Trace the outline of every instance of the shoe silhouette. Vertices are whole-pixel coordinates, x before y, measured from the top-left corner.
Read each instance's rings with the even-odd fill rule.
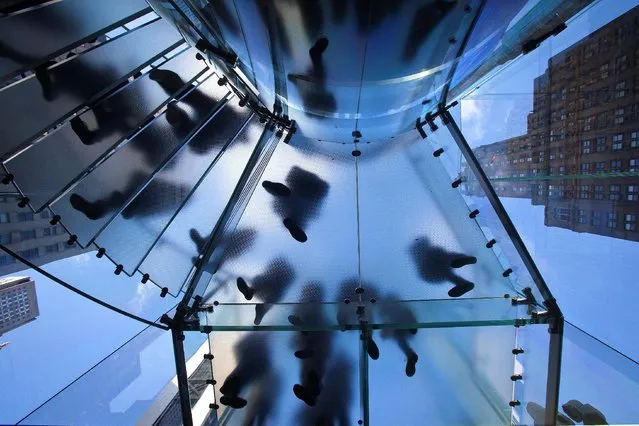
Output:
[[[296,397],[301,400],[309,406],[314,407],[316,403],[317,398],[315,394],[305,387],[298,384],[294,384],[293,391]]]
[[[372,337],[369,337],[366,342],[366,348],[368,355],[372,358],[370,359],[377,360],[379,357],[379,349]]]
[[[303,230],[290,218],[285,218],[283,222],[285,226],[293,238],[298,241],[303,243],[307,241],[307,236]]]
[[[270,194],[276,196],[285,197],[290,195],[291,193],[290,189],[285,185],[281,183],[268,181],[266,180],[262,182],[262,187]]]
[[[450,266],[453,268],[460,268],[464,266],[477,263],[477,258],[473,256],[467,256],[463,257],[457,258],[451,261]]]
[[[305,359],[312,358],[315,354],[314,350],[307,348],[305,349],[299,350],[294,353],[294,356],[299,359]]]
[[[99,219],[103,217],[105,212],[97,203],[91,203],[81,196],[77,194],[72,194],[70,197],[70,202],[73,208],[83,213],[88,218],[91,220],[95,220]]]
[[[412,352],[408,357],[405,371],[407,376],[409,377],[413,377],[416,372],[416,364],[418,360],[418,355],[414,352]]]
[[[227,395],[223,395],[220,399],[220,403],[227,406],[232,407],[230,408],[240,409],[247,405],[247,401],[242,398],[238,396]]]
[[[237,287],[239,291],[240,291],[247,301],[249,301],[253,298],[254,292],[254,290],[250,288],[246,282],[242,277],[238,277],[237,280]]]
[[[448,291],[448,295],[451,297],[459,297],[465,294],[470,291],[474,288],[474,283],[463,280],[463,282],[460,282],[456,284],[453,288]]]

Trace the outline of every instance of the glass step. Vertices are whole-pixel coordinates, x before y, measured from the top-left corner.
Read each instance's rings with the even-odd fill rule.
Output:
[[[101,164],[52,206],[70,231],[78,237],[78,242],[83,246],[91,243],[111,221],[153,178],[184,145],[203,123],[225,103],[229,92],[218,86],[216,77],[210,77],[204,83],[193,89],[178,102],[168,107],[166,111],[138,133],[125,145]]]
[[[212,169],[206,175],[194,193],[188,198],[178,214],[163,231],[160,237],[142,260],[139,270],[150,275],[152,281],[161,287],[166,287],[171,295],[176,296],[182,287],[212,230],[225,207],[241,173],[262,134],[264,128],[257,117],[253,117],[237,136]],[[247,232],[246,238],[251,239],[252,232]]]
[[[205,65],[196,59],[194,49],[189,49],[160,65],[157,69],[138,78],[114,94],[59,128],[27,150],[22,152],[5,163],[8,173],[14,174],[14,181],[24,196],[28,197],[32,207],[36,212],[54,200],[67,189],[76,183],[83,175],[102,161],[115,149],[150,119],[161,108],[205,71]],[[88,127],[87,135],[78,129],[78,124]],[[168,81],[159,81],[166,76]]]
[[[147,253],[160,238],[165,229],[180,212],[189,198],[196,189],[198,183],[220,160],[248,119],[251,113],[249,109],[238,107],[236,98],[232,98],[211,120],[204,124],[201,130],[187,143],[186,148],[180,151],[127,206],[118,217],[113,220],[97,239],[96,243],[107,250],[108,254],[118,263],[124,266],[124,272],[130,275],[134,273]]]

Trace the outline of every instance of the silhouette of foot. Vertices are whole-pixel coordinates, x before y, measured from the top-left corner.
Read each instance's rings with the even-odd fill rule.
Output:
[[[534,402],[529,402],[526,406],[526,410],[532,418],[535,425],[541,425],[545,424],[545,408],[542,406]],[[557,425],[575,425],[575,423],[567,416],[560,412],[557,412]],[[594,424],[607,424],[605,423],[591,423]],[[583,424],[589,424],[588,422]]]
[[[291,193],[290,189],[285,185],[281,183],[268,181],[266,180],[262,182],[262,186],[270,195],[285,197],[290,195]]]
[[[301,400],[309,406],[314,407],[316,403],[316,396],[313,392],[306,388],[298,384],[294,384],[293,391],[296,397]]]
[[[178,128],[188,121],[188,116],[186,112],[178,106],[177,102],[172,102],[167,105],[166,114],[166,119],[169,124],[174,128]]]
[[[94,135],[92,131],[90,131],[88,127],[84,121],[78,116],[77,116],[70,120],[71,127],[74,132],[79,138],[84,145],[92,145],[94,141]]]
[[[574,400],[570,400],[564,404],[562,406],[563,411],[573,420],[577,422],[583,422],[583,417],[584,405],[580,401],[572,399]]]
[[[172,71],[168,70],[164,70],[155,68],[149,71],[149,78],[152,80],[157,82],[164,90],[170,94],[177,91],[185,85],[185,83],[180,76],[176,73]]]
[[[54,90],[53,86],[49,72],[48,67],[56,63],[55,61],[49,61],[35,68],[35,76],[41,86],[44,99],[49,102],[53,101],[55,98]]]
[[[240,390],[239,380],[237,376],[231,376],[225,380],[223,384],[220,388],[220,392],[225,395],[235,395],[239,394]]]
[[[220,403],[227,406],[232,407],[230,408],[240,409],[247,405],[247,401],[242,398],[238,396],[230,395],[223,395],[220,399]]]
[[[301,327],[304,324],[302,320],[298,316],[294,315],[289,315],[288,318],[288,322],[292,325],[297,327]]]
[[[608,425],[606,417],[597,409],[593,406],[589,404],[584,404],[583,415],[583,423],[586,425]]]
[[[298,241],[303,243],[307,241],[307,236],[303,230],[290,218],[285,218],[283,222],[285,226],[293,238]]]
[[[315,354],[314,350],[309,348],[299,350],[294,353],[294,356],[299,359],[305,359],[312,358]]]
[[[410,329],[408,330],[412,335],[416,335],[418,330],[415,327],[414,329]]]
[[[467,283],[462,283],[456,284],[453,288],[448,291],[448,295],[451,297],[459,297],[465,294],[470,291],[474,288],[474,284],[471,282],[465,282]]]
[[[81,196],[76,194],[72,194],[70,198],[70,202],[73,208],[81,212],[88,218],[91,220],[95,220],[99,219],[104,216],[104,212],[102,208],[99,207],[98,203],[93,203],[89,202]]]
[[[378,347],[372,338],[368,338],[367,341],[366,347],[368,355],[372,358],[370,359],[377,360],[379,357],[379,349]]]
[[[466,257],[461,257],[453,260],[451,261],[450,266],[453,268],[460,268],[467,265],[474,264],[477,262],[477,258],[472,256],[464,256]]]
[[[321,37],[323,38],[318,39],[314,45],[309,49],[309,55],[313,61],[321,61],[322,53],[323,55],[329,44],[329,40],[325,37]]]
[[[264,304],[259,304],[255,305],[255,314],[254,325],[260,325],[262,320],[264,316],[268,310],[268,307]]]
[[[246,300],[251,300],[253,297],[254,293],[254,289],[251,289],[246,282],[242,277],[238,277],[237,280],[237,286],[238,290],[242,293]]]
[[[415,352],[411,352],[408,356],[406,365],[405,372],[408,377],[413,377],[416,371],[416,364],[418,360],[418,356]]]

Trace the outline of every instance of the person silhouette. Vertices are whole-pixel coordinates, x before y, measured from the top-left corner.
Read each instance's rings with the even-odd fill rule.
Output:
[[[253,389],[250,394],[247,403],[247,412],[244,418],[243,426],[262,426],[268,423],[269,417],[276,407],[277,398],[280,394],[281,384],[281,379],[275,371],[269,371],[262,376],[255,384]]]
[[[353,384],[352,380],[353,364],[341,351],[333,355],[330,360],[328,368],[325,375],[324,385],[321,395],[317,400],[315,407],[311,407],[304,405],[303,409],[298,412],[296,425],[304,426],[329,426],[333,425],[342,426],[349,426],[355,423],[349,419],[350,406],[353,396]]]
[[[292,343],[295,350],[295,356],[300,359],[300,378],[301,384],[294,384],[293,391],[296,397],[310,406],[314,406],[321,391],[321,383],[326,370],[326,365],[332,349],[333,332],[327,331],[305,331],[305,332],[293,334]],[[302,296],[294,312],[289,318],[289,322],[295,326],[319,326],[329,324],[320,301],[323,301],[323,290],[320,283],[312,282],[302,287]]]
[[[254,244],[257,234],[254,228],[241,228],[235,230],[230,236],[223,240],[221,244],[222,248],[222,252],[221,261],[213,271],[211,268],[212,264],[208,264],[204,266],[205,270],[214,274],[222,267],[224,263],[239,257],[244,253]],[[210,233],[208,237],[204,237],[194,228],[190,228],[189,235],[196,248],[198,255],[192,258],[193,265],[197,262],[199,256],[203,254],[207,243],[212,236]]]
[[[575,425],[575,422],[587,425],[608,425],[607,419],[602,412],[590,404],[584,404],[578,400],[572,399],[562,405],[562,409],[565,413],[557,412],[557,425]],[[545,425],[545,407],[534,402],[528,402],[525,409],[532,418],[535,425]]]
[[[240,291],[246,300],[251,300],[255,296],[263,302],[255,305],[255,314],[254,325],[260,325],[264,317],[271,307],[271,304],[279,302],[286,291],[294,281],[295,272],[286,259],[282,258],[277,258],[269,263],[265,271],[251,280],[252,286],[242,277],[238,277],[236,281],[238,290]]]
[[[424,236],[419,238],[416,238],[410,249],[417,267],[420,277],[425,281],[430,283],[445,282],[451,282],[455,286],[447,292],[450,297],[459,297],[467,293],[473,289],[475,284],[455,274],[452,270],[468,265],[475,264],[478,258],[459,253],[449,252],[442,248],[431,245],[428,238]]]
[[[417,324],[417,319],[407,303],[401,302],[398,294],[387,294],[377,304],[377,309],[380,314],[382,321],[387,324]],[[418,360],[418,355],[412,348],[408,342],[411,339],[418,333],[417,328],[406,329],[392,328],[386,328],[381,331],[382,338],[392,338],[397,344],[406,357],[406,361],[405,374],[409,377],[414,376],[416,371],[416,364]]]
[[[337,103],[334,95],[328,91],[326,83],[326,72],[323,59],[323,55],[329,45],[329,40],[325,37],[320,37],[309,50],[309,54],[311,61],[311,67],[307,70],[305,74],[288,74],[288,80],[298,88],[304,106],[305,114],[318,118],[325,118],[325,114],[329,114],[334,113],[337,109]]]
[[[266,180],[262,182],[262,187],[270,194],[274,196],[274,209],[283,219],[283,224],[294,239],[302,243],[307,241],[308,237],[304,230],[308,225],[309,221],[317,215],[329,189],[328,183],[315,174],[307,171],[295,165],[289,172],[286,179],[286,184]]]
[[[247,333],[242,339],[237,342],[233,350],[237,361],[236,365],[232,372],[227,376],[219,390],[222,395],[219,400],[221,404],[237,409],[242,408],[247,405],[247,400],[239,396],[247,386],[261,379],[270,373],[270,354],[267,335],[260,333]]]

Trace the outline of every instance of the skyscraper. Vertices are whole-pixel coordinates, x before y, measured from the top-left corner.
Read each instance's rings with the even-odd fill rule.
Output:
[[[628,12],[548,60],[548,69],[534,81],[533,110],[528,114],[526,134],[476,148],[474,152],[492,181],[496,192],[503,197],[531,198],[532,205],[545,205],[545,225],[639,242],[639,185],[636,178],[639,171],[639,100],[636,90],[639,86],[639,50],[634,43],[628,43],[637,32],[639,17],[639,7]],[[468,192],[475,194],[480,188],[469,181]]]
[[[0,279],[0,335],[19,327],[27,323],[36,319],[39,315],[39,311],[35,286],[35,282],[29,277],[9,277]]]

